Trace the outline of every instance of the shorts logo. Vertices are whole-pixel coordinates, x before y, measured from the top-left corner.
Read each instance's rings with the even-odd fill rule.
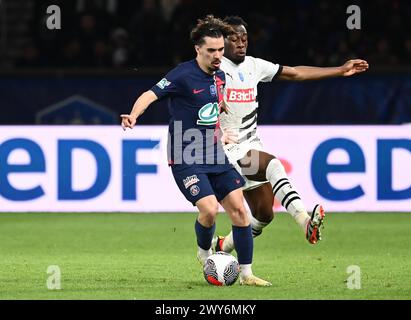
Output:
[[[201,189],[197,186],[199,185],[192,185],[190,188],[190,192],[192,196],[195,196],[199,194],[200,190]]]
[[[164,89],[172,83],[170,82],[165,78],[163,78],[163,79],[159,81],[156,85],[161,89]]]
[[[188,176],[187,178],[183,179],[183,183],[186,189],[187,189],[194,184],[200,181],[196,175],[191,175],[193,176]]]

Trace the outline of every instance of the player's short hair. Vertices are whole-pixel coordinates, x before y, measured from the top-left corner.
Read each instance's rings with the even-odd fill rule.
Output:
[[[200,45],[204,43],[204,38],[208,36],[209,37],[216,38],[225,37],[229,35],[234,33],[233,28],[228,24],[224,22],[220,19],[215,17],[212,15],[208,15],[203,19],[198,19],[197,24],[192,30],[190,36],[191,40],[193,41],[194,45]]]
[[[235,16],[231,15],[233,16],[226,16],[223,21],[231,26],[238,26],[243,25],[245,27],[249,26],[248,25],[241,16]]]

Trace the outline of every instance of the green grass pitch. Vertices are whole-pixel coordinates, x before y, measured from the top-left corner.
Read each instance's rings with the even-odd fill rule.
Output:
[[[230,287],[215,287],[206,283],[196,257],[196,245],[194,231],[195,214],[187,213],[138,214],[114,213],[0,213],[0,299],[182,299],[262,299],[266,300],[281,299],[411,299],[411,213],[328,213],[322,242],[315,246],[309,245],[296,223],[286,214],[278,214],[274,220],[255,241],[253,270],[255,274],[272,282],[274,286],[266,288],[242,287],[237,283]],[[61,290],[49,290],[46,285],[49,275],[46,268],[51,265],[57,265],[61,272]],[[347,280],[350,276],[346,268],[352,265],[359,266],[361,271],[361,289],[347,289]],[[229,220],[225,214],[220,214],[217,220],[217,233],[226,233],[230,227]]]

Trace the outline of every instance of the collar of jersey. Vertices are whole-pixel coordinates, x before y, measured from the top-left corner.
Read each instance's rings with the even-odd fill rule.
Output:
[[[198,69],[205,75],[209,77],[213,78],[218,71],[217,71],[213,73],[215,74],[211,75],[207,73],[203,70],[200,67],[197,60],[195,59],[193,59],[193,62]]]
[[[222,60],[226,61],[226,63],[227,63],[234,67],[238,67],[242,65],[245,61],[245,60],[241,63],[240,64],[236,64],[229,59],[224,56],[223,55]]]

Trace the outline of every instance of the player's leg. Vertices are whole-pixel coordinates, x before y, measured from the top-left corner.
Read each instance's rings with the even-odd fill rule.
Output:
[[[199,213],[195,223],[195,231],[197,239],[198,250],[197,255],[197,259],[203,264],[207,257],[212,254],[211,246],[212,244],[212,239],[215,229],[215,221],[218,210],[218,203],[207,175],[196,173],[195,168],[190,167],[181,169],[177,166],[171,166],[172,173],[178,187],[188,201],[198,208]]]
[[[237,256],[240,266],[240,284],[245,285],[266,286],[270,286],[271,283],[253,275],[252,268],[253,246],[253,241],[250,222],[248,215],[243,203],[244,201],[241,188],[231,192],[220,201],[221,204],[231,219],[232,223],[232,232],[234,244],[237,252]]]
[[[237,252],[237,256],[240,267],[240,283],[247,285],[267,286],[272,284],[264,280],[258,278],[253,275],[251,267],[253,254],[253,241],[250,222],[248,214],[244,204],[242,189],[243,180],[238,172],[233,167],[233,169],[210,178],[210,182],[216,195],[217,199],[223,207],[230,218],[232,223],[232,227],[233,241]],[[242,183],[238,184],[240,180]]]
[[[261,142],[257,137],[251,142],[246,141],[239,144],[229,144],[224,146],[225,153],[235,168],[243,177],[245,181],[245,184],[243,188],[244,195],[247,201],[251,211],[251,213],[249,212],[254,237],[260,234],[263,227],[267,225],[273,218],[273,195],[271,191],[270,184],[263,177],[258,181],[248,179],[246,175],[251,173],[253,174],[258,173],[259,169],[258,153],[256,153],[256,157],[254,157],[247,168],[243,165],[243,168],[240,167],[240,162],[250,150],[262,150],[263,147]],[[227,246],[226,252],[230,252],[233,248],[232,233],[227,237],[217,237],[220,239],[218,242],[216,236],[213,240],[213,248],[218,247],[219,242],[225,238]]]
[[[246,190],[243,191],[245,198],[250,209],[252,214],[250,219],[251,219],[252,231],[254,238],[262,233],[262,229],[268,225],[272,221],[274,217],[273,204],[274,206],[274,197],[269,183],[266,183],[254,189]]]
[[[246,177],[252,180],[261,181],[268,180],[272,186],[272,192],[274,196],[293,217],[303,230],[305,231],[308,222],[310,218],[301,200],[297,191],[292,186],[289,181],[284,168],[280,161],[270,154],[260,151],[254,150],[250,150],[244,158],[240,160],[240,166],[243,167],[248,168],[250,164],[250,158],[258,159],[258,162],[254,161],[253,163],[258,163],[258,170],[254,170],[255,174],[250,175],[246,175]]]
[[[250,180],[263,181],[267,180],[271,183],[273,196],[287,211],[295,220],[305,234],[308,241],[313,244],[321,239],[320,230],[324,217],[324,211],[321,205],[317,205],[314,210],[310,218],[301,199],[296,189],[291,184],[283,166],[280,161],[272,155],[262,151],[254,150],[250,150],[244,158],[239,161],[240,167],[248,168],[252,165],[258,163],[258,168],[251,168],[253,173],[245,176]]]
[[[251,211],[250,218],[253,237],[256,237],[262,233],[262,229],[270,223],[274,216],[273,206],[274,198],[271,190],[271,186],[268,182],[250,190],[243,190],[244,196]],[[231,231],[226,237],[219,236],[213,240],[213,245],[216,251],[220,251],[231,252],[234,248],[233,235]]]
[[[198,217],[195,223],[195,231],[197,239],[198,250],[197,257],[200,263],[203,265],[208,256],[212,255],[212,240],[215,230],[215,222],[218,211],[218,201],[214,195],[210,195],[202,198],[195,203],[199,211]]]

